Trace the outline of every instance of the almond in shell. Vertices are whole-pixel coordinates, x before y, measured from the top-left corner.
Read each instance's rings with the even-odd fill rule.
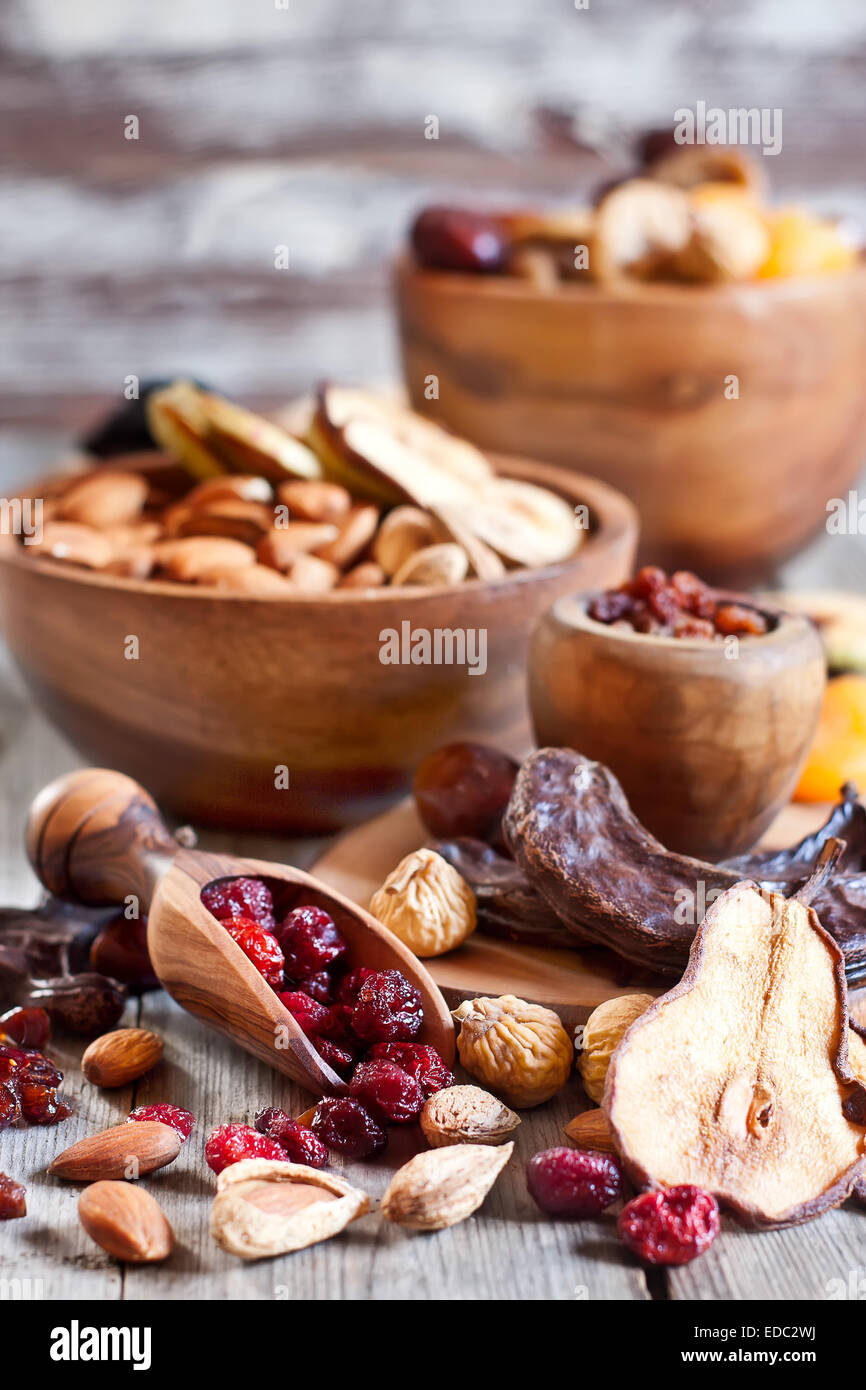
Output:
[[[163,1053],[163,1040],[148,1030],[137,1028],[126,1028],[112,1031],[95,1039],[89,1044],[82,1057],[82,1070],[87,1080],[95,1085],[106,1088],[119,1088],[142,1076],[159,1061]]]
[[[275,1160],[247,1159],[230,1166],[219,1175],[216,1195],[211,1212],[210,1231],[215,1242],[223,1249],[247,1261],[288,1253],[331,1238],[369,1210],[369,1197],[333,1173]]]
[[[116,1259],[133,1263],[153,1263],[166,1259],[174,1247],[173,1231],[158,1202],[147,1191],[128,1182],[104,1180],[90,1185],[81,1193],[78,1203],[79,1219],[85,1231],[97,1244]]]
[[[135,1179],[172,1163],[180,1151],[182,1144],[181,1136],[170,1126],[153,1121],[142,1121],[134,1124],[124,1123],[83,1139],[61,1152],[49,1166],[48,1173],[67,1180],[93,1182],[106,1179]]]
[[[479,1208],[513,1153],[514,1144],[510,1142],[499,1146],[463,1143],[429,1150],[416,1155],[395,1174],[383,1198],[382,1213],[390,1222],[419,1231],[433,1231],[447,1228],[464,1220]]]
[[[521,1122],[519,1116],[496,1097],[478,1087],[470,1085],[458,1085],[441,1090],[428,1098],[421,1111],[420,1122],[425,1137],[432,1148],[439,1148],[457,1144],[484,1144],[493,1145],[503,1143]]]

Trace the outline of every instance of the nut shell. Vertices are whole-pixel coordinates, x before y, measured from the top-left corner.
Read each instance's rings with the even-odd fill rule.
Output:
[[[472,1085],[461,1085],[446,1088],[429,1097],[421,1111],[420,1124],[425,1137],[433,1149],[458,1144],[499,1144],[505,1141],[521,1122],[519,1116],[490,1093]]]
[[[461,1025],[457,1046],[461,1062],[469,1073],[487,1085],[516,1109],[531,1108],[549,1100],[568,1080],[573,1062],[573,1043],[556,1013],[542,1006],[528,1003],[512,995],[497,998],[483,997],[462,1003],[453,1016]]]
[[[462,1144],[436,1148],[417,1154],[395,1174],[382,1200],[382,1213],[390,1222],[419,1231],[435,1231],[458,1224],[478,1209],[513,1153],[513,1142],[499,1146]]]
[[[216,1197],[211,1211],[210,1230],[212,1237],[221,1248],[246,1260],[266,1258],[304,1248],[332,1237],[369,1210],[369,1197],[336,1175],[306,1166],[263,1159],[248,1159],[229,1166],[219,1175]]]
[[[369,911],[419,957],[434,957],[457,947],[472,933],[476,924],[476,903],[473,891],[460,874],[440,855],[429,849],[421,849],[406,856],[392,872],[370,900]]]

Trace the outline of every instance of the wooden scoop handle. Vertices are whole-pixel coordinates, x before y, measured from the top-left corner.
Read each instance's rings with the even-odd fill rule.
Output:
[[[56,896],[94,906],[122,903],[129,895],[138,898],[142,913],[148,910],[155,884],[170,866],[179,847],[165,825],[156,804],[140,785],[125,775],[107,769],[88,769],[71,773],[52,782],[36,797],[29,814],[26,836],[27,853],[34,870],[46,888]]]

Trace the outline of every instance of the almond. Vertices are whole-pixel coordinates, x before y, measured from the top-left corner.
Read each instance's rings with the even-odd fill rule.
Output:
[[[369,1200],[366,1194],[332,1173],[277,1160],[251,1159],[238,1162],[225,1169],[219,1176],[210,1225],[211,1235],[220,1247],[244,1259],[256,1259],[290,1252],[330,1238],[369,1210]]]
[[[84,1190],[79,1197],[78,1214],[83,1228],[94,1241],[116,1259],[136,1263],[161,1261],[171,1253],[174,1243],[173,1231],[158,1202],[144,1189],[123,1181],[98,1181]]]
[[[209,505],[214,502],[235,499],[249,502],[270,503],[273,495],[271,485],[265,478],[255,475],[232,474],[205,480],[194,487],[184,498],[185,506],[192,508]]]
[[[421,1128],[430,1146],[436,1148],[457,1144],[500,1144],[521,1122],[519,1116],[497,1098],[480,1088],[472,1085],[459,1085],[444,1089],[429,1097],[420,1114]]]
[[[607,1118],[601,1108],[586,1110],[573,1118],[564,1128],[564,1132],[569,1139],[578,1146],[609,1153],[616,1152]]]
[[[500,1146],[461,1144],[431,1149],[416,1155],[395,1174],[382,1200],[382,1213],[389,1221],[415,1230],[430,1231],[447,1228],[467,1218],[479,1207],[512,1155],[514,1144],[510,1142]]]
[[[339,530],[332,523],[290,522],[285,526],[272,528],[260,541],[257,548],[259,562],[282,572],[289,571],[298,557],[336,539]]]
[[[205,582],[217,588],[223,592],[248,595],[252,597],[275,594],[288,597],[294,590],[287,578],[272,568],[259,564],[253,566],[216,569],[209,573]]]
[[[337,587],[341,589],[359,589],[378,588],[384,586],[387,581],[387,575],[380,565],[373,561],[365,561],[346,572],[340,581]]]
[[[292,590],[301,594],[314,594],[327,592],[334,588],[340,576],[339,570],[332,564],[313,555],[302,554],[297,557],[288,575]]]
[[[61,498],[61,514],[65,519],[100,529],[132,522],[141,514],[148,492],[146,480],[138,474],[105,469],[94,471],[71,483]]]
[[[349,513],[352,502],[351,495],[347,489],[336,483],[314,480],[292,480],[279,485],[277,492],[279,502],[287,506],[291,517],[302,521],[331,523],[338,522]]]
[[[109,538],[96,529],[76,522],[59,520],[44,522],[41,538],[28,544],[29,554],[45,556],[94,569],[103,569],[114,557],[114,548]]]
[[[333,540],[316,548],[316,555],[344,570],[354,565],[375,535],[379,519],[379,510],[377,506],[370,504],[355,505],[339,527],[339,532]]]
[[[133,1179],[170,1164],[177,1157],[182,1145],[182,1138],[172,1127],[153,1121],[142,1121],[134,1124],[123,1123],[86,1138],[66,1149],[54,1159],[48,1170],[52,1175],[69,1180],[94,1182],[105,1179]]]
[[[255,553],[250,547],[235,539],[205,536],[195,536],[161,542],[155,548],[157,563],[169,578],[183,582],[200,582],[207,579],[210,573],[230,567],[248,566],[255,563]]]
[[[159,1061],[163,1052],[163,1042],[157,1035],[147,1030],[135,1028],[126,1028],[107,1033],[93,1040],[84,1052],[81,1065],[86,1079],[95,1085],[108,1088],[121,1087],[140,1077]]]

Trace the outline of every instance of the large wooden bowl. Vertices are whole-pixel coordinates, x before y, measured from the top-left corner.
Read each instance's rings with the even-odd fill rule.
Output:
[[[0,538],[0,612],[10,648],[38,704],[89,760],[130,774],[176,814],[205,824],[298,833],[329,831],[372,815],[405,790],[419,759],[443,741],[477,737],[521,752],[529,743],[525,664],[529,634],[536,619],[559,594],[620,583],[632,569],[638,524],[632,505],[606,485],[525,461],[496,459],[500,472],[545,484],[589,510],[592,531],[572,558],[549,568],[517,572],[497,582],[471,581],[459,587],[337,592],[309,598],[250,598],[171,584],[121,579],[23,555],[15,538]],[[487,668],[483,675],[455,665],[385,665],[379,660],[384,629],[400,630],[404,621],[414,629],[487,629]],[[125,659],[130,635],[138,638],[138,659]]]
[[[765,574],[825,523],[827,499],[844,495],[866,454],[866,268],[820,278],[710,287],[628,283],[618,289],[566,284],[547,294],[518,279],[425,271],[404,260],[397,269],[396,289],[404,367],[412,404],[486,448],[511,450],[556,462],[600,477],[633,498],[641,516],[642,557],[659,564],[693,568],[710,580],[744,584]],[[427,400],[430,375],[439,377],[438,400]]]
[[[651,636],[600,624],[588,618],[586,595],[557,600],[539,623],[532,640],[530,656],[530,704],[539,746],[567,746],[609,767],[621,782],[635,815],[669,848],[714,861],[747,850],[756,842],[790,798],[817,727],[825,681],[824,654],[814,626],[801,616],[773,612],[775,625],[765,636],[739,639],[736,643]]]

